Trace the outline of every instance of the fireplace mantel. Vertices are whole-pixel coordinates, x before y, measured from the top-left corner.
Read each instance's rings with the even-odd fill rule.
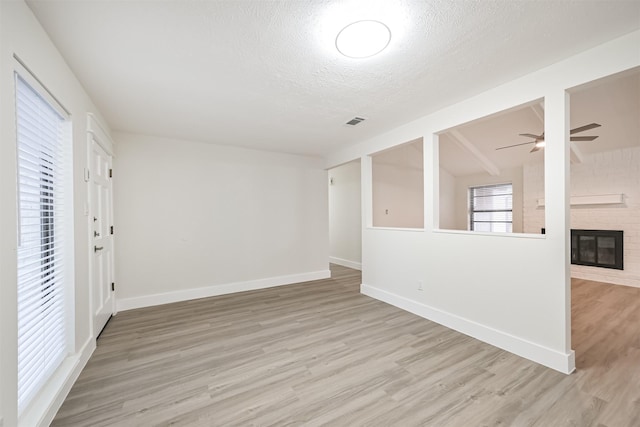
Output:
[[[623,192],[618,194],[591,195],[577,196],[570,196],[570,205],[591,205],[614,204],[624,204],[624,196]],[[537,200],[537,207],[545,207],[545,200],[546,199],[542,198]]]

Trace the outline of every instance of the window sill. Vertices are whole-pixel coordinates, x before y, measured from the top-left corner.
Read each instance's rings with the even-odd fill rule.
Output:
[[[365,229],[372,230],[386,230],[393,231],[414,232],[423,232],[426,230],[423,228],[412,228],[390,227],[383,227],[369,226]]]

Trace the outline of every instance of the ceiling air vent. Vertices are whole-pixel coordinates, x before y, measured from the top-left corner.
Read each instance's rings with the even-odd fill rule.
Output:
[[[347,122],[346,124],[348,125],[352,125],[354,126],[360,123],[366,119],[359,117],[354,117],[354,118]]]

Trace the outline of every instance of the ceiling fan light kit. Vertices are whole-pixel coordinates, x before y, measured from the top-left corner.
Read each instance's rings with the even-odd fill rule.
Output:
[[[496,150],[500,150],[530,144],[534,144],[533,149],[529,152],[535,152],[545,147],[545,136],[544,131],[541,135],[537,135],[529,133],[523,133],[518,135],[534,139],[534,141],[532,141],[496,148]],[[599,127],[602,125],[595,123],[591,123],[586,125],[575,128],[569,131],[571,135]],[[570,142],[578,142],[591,141],[595,140],[599,136],[570,136]]]

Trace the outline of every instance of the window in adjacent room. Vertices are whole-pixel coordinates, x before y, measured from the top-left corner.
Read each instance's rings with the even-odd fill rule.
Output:
[[[469,229],[473,231],[492,232],[512,232],[513,208],[513,196],[512,183],[504,184],[469,187]]]
[[[434,200],[438,202],[438,221],[433,225],[439,230],[498,232],[508,232],[510,237],[519,234],[540,234],[540,230],[545,227],[545,210],[538,207],[538,200],[545,198],[544,171],[546,151],[540,144],[544,135],[544,99],[540,98],[445,129],[433,135],[434,154],[438,156],[439,170],[437,190]],[[505,190],[512,195],[502,198],[509,206],[491,205],[487,208],[472,209],[473,203],[483,201],[499,203],[500,195],[493,192]],[[508,187],[501,185],[507,183]]]
[[[66,207],[71,196],[68,190],[70,179],[70,122],[67,115],[39,84],[33,78],[24,78],[16,72],[15,76],[16,94],[17,165],[18,175],[18,240],[17,263],[18,357],[18,411],[22,412],[52,376],[68,354],[68,332],[66,313],[69,300],[66,294],[71,277],[66,271],[68,263],[64,260],[73,250],[70,236],[71,210]]]

